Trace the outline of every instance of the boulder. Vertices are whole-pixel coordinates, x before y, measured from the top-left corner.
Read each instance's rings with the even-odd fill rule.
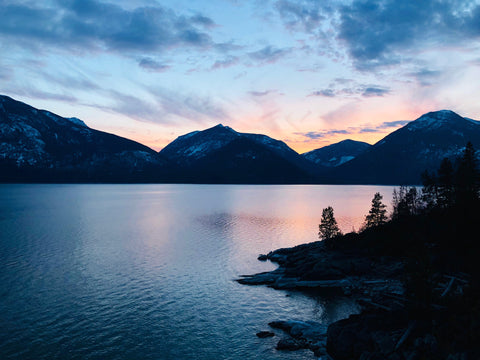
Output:
[[[266,338],[275,336],[276,335],[272,332],[268,331],[261,331],[257,333],[256,332],[256,336],[260,338]]]
[[[304,345],[303,345],[295,340],[293,339],[281,339],[277,344],[276,349],[279,350],[293,351],[298,350],[304,348]]]

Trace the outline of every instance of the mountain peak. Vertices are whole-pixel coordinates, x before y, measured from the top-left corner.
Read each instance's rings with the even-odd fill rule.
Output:
[[[336,167],[351,160],[372,146],[368,143],[347,139],[303,154],[302,155],[303,157],[317,164],[329,167]]]
[[[451,110],[445,109],[444,110],[432,111],[434,112],[429,112],[421,116],[421,118],[426,117],[434,118],[439,119],[451,119],[456,117],[460,117],[458,114]]]
[[[228,126],[224,126],[224,125],[220,123],[216,125],[209,129],[206,130],[208,130],[212,129],[221,130],[227,130],[234,133],[238,133],[235,130]]]
[[[414,121],[410,122],[406,127],[410,130],[427,129],[437,129],[445,125],[457,123],[465,120],[465,119],[453,111],[449,110],[440,110],[438,111],[430,112],[423,115]]]

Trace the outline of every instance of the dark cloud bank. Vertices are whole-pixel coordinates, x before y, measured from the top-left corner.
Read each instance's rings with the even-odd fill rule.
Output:
[[[278,0],[276,4],[276,8],[287,27],[306,31],[322,39],[328,36],[319,29],[326,19],[335,19],[333,26],[338,40],[345,45],[347,52],[358,70],[374,70],[380,66],[394,65],[409,59],[409,51],[417,51],[430,46],[441,45],[464,45],[471,41],[480,39],[480,5],[477,1],[461,0],[357,0],[350,2],[324,2],[313,0]]]
[[[33,2],[0,0],[0,34],[4,37],[20,40],[33,47],[41,43],[71,49],[79,48],[93,50],[99,49],[118,52],[129,51],[161,51],[174,46],[182,45],[198,47],[212,46],[212,40],[206,30],[214,25],[213,20],[203,15],[186,16],[178,14],[171,9],[157,5],[125,9],[118,5],[95,0],[60,0],[52,2]]]

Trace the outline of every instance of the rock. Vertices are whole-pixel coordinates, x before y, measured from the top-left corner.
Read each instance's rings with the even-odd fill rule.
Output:
[[[257,259],[260,261],[266,261],[268,260],[268,256],[264,254],[260,254]]]
[[[260,338],[266,338],[275,336],[276,335],[272,332],[268,331],[261,331],[257,333],[256,332],[256,336]]]
[[[312,350],[316,356],[321,356],[326,354],[326,338],[327,326],[317,322],[309,321],[288,320],[290,321],[275,321],[268,324],[272,327],[282,330],[293,338],[281,342],[280,347],[293,347],[285,350],[308,349]],[[293,348],[299,346],[297,349]]]
[[[290,322],[286,321],[273,321],[268,324],[270,327],[282,330],[288,333],[291,328],[291,326]]]
[[[298,350],[304,348],[304,346],[293,339],[281,339],[277,344],[276,349],[279,350],[293,351]]]
[[[279,277],[273,284],[273,288],[278,289],[289,290],[294,289],[296,288],[298,283],[298,279],[296,278],[283,277]]]
[[[279,278],[283,276],[284,270],[280,268],[273,271],[260,273],[253,275],[243,275],[241,279],[235,280],[241,284],[250,285],[270,285],[275,283]]]
[[[398,340],[399,334],[408,327],[408,318],[402,313],[379,311],[374,313],[365,313],[361,315],[352,315],[347,319],[340,320],[330,325],[327,332],[327,349],[329,354],[336,360],[342,360],[359,359],[365,353],[372,353],[368,359],[386,358],[395,349],[395,345]]]
[[[285,263],[287,259],[287,256],[282,254],[274,253],[276,254],[273,254],[269,255],[270,260],[273,262],[275,262],[281,264]]]

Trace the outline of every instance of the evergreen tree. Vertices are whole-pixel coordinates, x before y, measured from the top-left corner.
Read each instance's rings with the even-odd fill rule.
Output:
[[[407,212],[408,215],[414,215],[418,214],[419,211],[421,206],[421,200],[417,190],[416,187],[410,187],[406,193],[405,199]]]
[[[372,200],[372,205],[368,215],[366,216],[365,220],[364,229],[372,228],[373,227],[384,224],[387,220],[386,211],[386,205],[382,203],[383,196],[377,192],[374,196]]]
[[[320,239],[325,240],[329,240],[333,238],[342,234],[339,228],[336,220],[334,216],[334,212],[332,206],[327,206],[329,207],[323,209],[322,213],[321,222],[319,225],[319,232],[318,234]]]
[[[396,187],[393,191],[393,195],[392,204],[393,208],[392,215],[392,219],[397,219],[408,215],[408,210],[406,201],[406,197],[407,187],[402,185],[397,191]]]
[[[437,189],[438,187],[437,195],[437,205],[443,208],[448,208],[453,204],[454,200],[454,169],[452,163],[448,158],[444,158],[441,163],[438,171],[437,182]]]
[[[462,157],[460,158],[455,178],[456,192],[456,198],[457,204],[464,205],[471,203],[473,201],[478,199],[479,193],[479,176],[475,151],[471,142],[468,142],[466,146]]]
[[[425,171],[422,175],[422,180],[423,186],[421,194],[421,198],[427,209],[431,210],[437,206],[438,192],[438,181],[436,176],[428,171]]]
[[[421,198],[418,193],[416,187],[412,187],[400,186],[399,191],[394,188],[393,195],[393,199],[392,203],[393,207],[392,215],[392,219],[397,219],[406,217],[417,214],[421,207]]]

